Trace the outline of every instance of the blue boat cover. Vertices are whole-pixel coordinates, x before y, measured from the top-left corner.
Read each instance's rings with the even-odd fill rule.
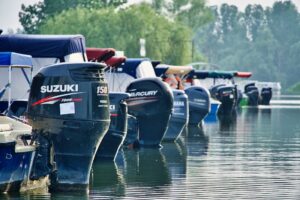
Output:
[[[122,73],[126,73],[131,76],[135,78],[137,78],[137,70],[138,66],[142,63],[140,62],[146,61],[150,61],[150,59],[148,58],[128,58],[119,68],[118,70],[117,68],[117,72]]]
[[[46,57],[61,58],[72,53],[80,52],[84,54],[86,49],[85,48],[85,38],[81,35],[37,35],[15,34],[9,34],[7,35],[0,35],[0,52],[14,52],[31,55],[33,57],[39,57],[44,58]]]
[[[156,74],[157,77],[158,75],[158,77],[164,74],[165,74],[169,67],[168,65],[160,65],[159,67],[155,67],[154,70]]]
[[[0,52],[0,66],[32,66],[32,57],[29,55],[20,54],[12,52]]]

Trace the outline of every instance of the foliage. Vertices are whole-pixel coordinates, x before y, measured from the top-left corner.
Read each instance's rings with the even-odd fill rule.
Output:
[[[87,45],[91,47],[111,47],[125,51],[126,57],[139,57],[140,48],[139,39],[146,38],[146,52],[148,57],[168,63],[175,64],[182,64],[191,62],[191,49],[192,33],[190,29],[183,25],[175,23],[158,14],[147,4],[142,4],[130,7],[126,9],[116,11],[112,8],[93,9],[81,8],[77,7],[76,9],[64,11],[48,20],[40,27],[40,33],[51,34],[81,34],[85,36]]]
[[[44,0],[32,5],[26,6],[22,3],[21,10],[19,13],[19,20],[24,29],[25,33],[39,33],[39,27],[48,19],[66,10],[70,10],[79,7],[91,9],[97,9],[107,7],[117,7],[123,4],[127,3],[127,0],[54,0],[56,1],[50,0]]]
[[[253,78],[263,81],[280,81],[283,87],[286,88],[294,84],[299,81],[300,73],[299,69],[300,65],[299,59],[300,47],[300,15],[292,2],[288,1],[276,1],[272,8],[263,9],[260,5],[248,5],[244,12],[239,12],[237,7],[223,4],[219,10],[213,9],[215,16],[215,21],[201,28],[197,33],[197,46],[200,50],[207,58],[209,62],[217,64],[224,69],[237,70],[252,71],[254,75]]]
[[[300,94],[300,82],[297,82],[297,83],[288,88],[287,91],[291,93],[295,93]]]

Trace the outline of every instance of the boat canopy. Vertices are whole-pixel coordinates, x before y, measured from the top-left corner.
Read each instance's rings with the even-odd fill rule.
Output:
[[[187,78],[200,79],[210,78],[217,79],[232,79],[235,75],[236,72],[230,71],[211,71],[197,70],[193,70],[189,75],[189,77]]]
[[[7,35],[0,35],[0,52],[13,52],[23,54],[31,55],[32,57],[33,68],[32,73],[33,75],[37,74],[40,68],[50,65],[62,62],[82,62],[87,61],[86,56],[85,38],[81,35],[37,35],[15,34],[9,34]],[[20,76],[17,72],[12,79],[13,83],[18,86],[26,84],[23,79],[13,78]],[[18,90],[14,90],[13,97],[18,99],[23,98],[27,99],[28,97],[23,95],[21,90],[16,89]],[[0,82],[2,84],[1,79]]]
[[[18,67],[31,68],[33,65],[32,61],[32,57],[29,55],[22,54],[11,52],[0,52],[0,67],[7,67],[11,66]]]
[[[9,102],[8,105],[9,107],[12,100],[12,94],[11,89],[13,85],[14,87],[14,93],[17,91],[22,92],[22,90],[25,90],[23,84],[21,88],[20,86],[22,85],[14,85],[11,83],[15,82],[20,79],[21,76],[24,76],[29,88],[31,80],[31,75],[33,63],[32,62],[32,57],[29,55],[22,54],[11,52],[0,52],[0,67],[1,71],[0,71],[3,78],[0,79],[0,86],[3,88],[0,88],[0,98],[1,100],[4,96],[7,100]],[[16,71],[14,78],[13,76],[12,78],[12,69],[15,69],[13,68],[18,68],[22,70]],[[25,70],[26,68],[31,70],[28,74]],[[5,93],[8,89],[8,93],[6,97]],[[4,76],[8,78],[5,80]]]
[[[242,72],[237,71],[237,73],[236,71],[234,75],[235,77],[244,78],[248,78],[252,76],[252,73],[250,72]]]
[[[147,58],[129,58],[123,63],[118,67],[114,70],[105,72],[106,79],[107,79],[110,92],[125,92],[129,84],[136,79],[141,78],[152,77],[156,77],[153,67],[151,63],[151,60]]]
[[[151,63],[151,60],[147,58],[129,58],[121,65],[117,71],[119,72],[126,73],[131,76],[135,78],[154,77],[156,77],[153,67]]]
[[[85,54],[85,38],[81,35],[37,35],[15,34],[11,34],[7,35],[0,35],[0,51],[9,51],[14,52],[31,55],[32,57],[47,58],[51,57],[63,59],[64,57],[73,53],[80,53]]]
[[[87,48],[86,51],[87,57],[89,61],[97,61],[99,62],[106,61],[111,58],[111,57],[115,55],[116,50],[112,48]]]
[[[175,74],[184,75],[190,73],[193,69],[193,67],[191,66],[177,66],[164,64],[160,64],[155,67],[155,72],[157,76],[161,76],[163,74]]]

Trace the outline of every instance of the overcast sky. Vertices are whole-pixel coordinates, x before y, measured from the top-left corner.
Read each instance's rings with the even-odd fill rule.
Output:
[[[18,19],[18,12],[19,12],[21,8],[21,4],[23,4],[27,5],[35,3],[39,1],[40,0],[0,0],[0,29],[3,29],[5,33],[9,29],[11,29],[15,31],[17,28],[21,28],[21,26]],[[208,5],[222,5],[220,4],[225,3],[232,4],[238,6],[240,10],[244,10],[245,6],[249,4],[260,4],[264,6],[272,6],[272,4],[277,0],[208,0]],[[292,0],[296,5],[299,11],[300,5],[300,0]],[[141,1],[139,0],[128,0],[133,2],[136,1]]]

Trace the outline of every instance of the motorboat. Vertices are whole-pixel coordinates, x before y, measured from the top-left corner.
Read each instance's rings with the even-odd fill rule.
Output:
[[[130,94],[130,97],[126,100],[128,108],[128,129],[125,144],[128,146],[159,147],[167,128],[172,110],[173,100],[172,90],[156,76],[150,59],[144,58],[129,58],[117,68],[113,68],[106,72],[106,75],[108,82],[110,92],[125,92]]]
[[[124,92],[109,92],[109,99],[110,103],[109,107],[110,113],[110,120],[111,120],[109,128],[102,141],[96,155],[96,160],[115,160],[117,154],[122,145],[125,138],[127,134],[127,117],[128,110],[126,100],[129,96],[129,94]],[[87,56],[90,61],[102,62],[106,63],[108,67],[106,70],[110,70],[112,68],[116,68],[126,61],[126,57],[114,57],[115,50],[111,48],[87,48]]]
[[[36,147],[35,142],[32,141],[31,127],[23,122],[24,118],[21,118],[24,114],[25,107],[18,106],[24,101],[12,99],[12,86],[14,86],[12,80],[12,72],[21,71],[23,72],[25,77],[29,79],[26,75],[27,75],[28,68],[30,72],[32,67],[31,56],[12,52],[0,52],[0,69],[4,75],[4,72],[8,73],[7,82],[1,91],[1,105],[0,124],[0,193],[19,192],[22,186],[28,183]],[[3,77],[2,81],[5,81]]]
[[[32,128],[38,144],[36,151],[39,156],[35,158],[33,165],[31,179],[36,180],[48,175],[50,176],[50,191],[88,191],[89,180],[92,164],[98,148],[110,124],[109,109],[109,100],[107,83],[104,78],[104,69],[106,65],[99,63],[85,62],[83,63],[62,63],[49,66],[42,68],[34,77],[31,86],[28,105],[28,121]]]
[[[189,106],[188,97],[180,85],[181,78],[192,70],[192,67],[180,66],[175,66],[163,64],[157,64],[154,69],[157,76],[162,78],[162,80],[168,84],[172,89],[174,99],[173,103],[173,107],[169,124],[164,137],[164,141],[175,141],[179,137],[182,132],[184,128],[188,123],[189,117]]]
[[[4,115],[0,115],[0,179],[0,193],[20,192],[22,186],[26,185],[29,180],[31,170],[36,147],[35,143],[31,143],[32,136],[31,133],[31,127],[28,125]]]

